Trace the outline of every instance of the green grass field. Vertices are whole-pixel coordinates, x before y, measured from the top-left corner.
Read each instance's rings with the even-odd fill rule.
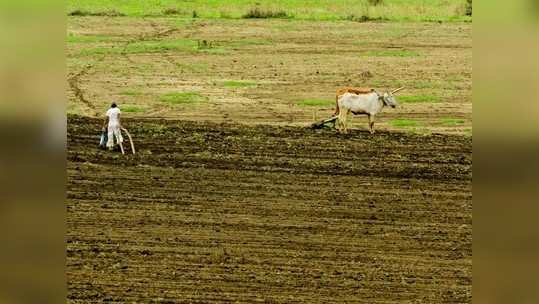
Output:
[[[270,17],[315,20],[354,20],[365,21],[378,19],[400,21],[470,21],[470,17],[465,16],[466,0],[385,0],[379,5],[370,4],[368,0],[344,0],[340,1],[328,0],[314,0],[310,1],[288,0],[262,1],[240,0],[205,1],[201,0],[180,1],[172,0],[118,1],[109,0],[67,0],[67,13],[79,15],[138,16],[169,16],[174,15],[186,17],[207,18],[241,18],[251,15],[254,10]]]

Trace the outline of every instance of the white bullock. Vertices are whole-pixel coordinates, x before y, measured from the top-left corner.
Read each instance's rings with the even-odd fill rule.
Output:
[[[374,120],[376,115],[381,112],[385,105],[394,108],[398,105],[396,100],[393,94],[403,89],[402,87],[391,92],[388,92],[381,94],[375,91],[368,93],[359,94],[349,93],[345,93],[338,98],[338,121],[339,131],[343,133],[348,133],[347,117],[350,112],[356,115],[361,114],[367,115],[369,120],[369,128],[372,135],[374,132]]]

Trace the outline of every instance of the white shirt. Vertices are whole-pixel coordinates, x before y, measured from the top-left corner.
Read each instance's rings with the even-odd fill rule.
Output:
[[[119,125],[119,116],[121,113],[120,109],[117,107],[115,108],[109,108],[111,109],[107,110],[106,115],[109,119],[109,121],[108,125],[111,126],[115,126]]]

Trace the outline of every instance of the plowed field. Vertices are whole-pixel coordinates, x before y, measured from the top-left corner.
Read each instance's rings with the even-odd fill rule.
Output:
[[[68,120],[67,253],[68,302],[167,302],[206,303],[210,302],[325,303],[349,302],[372,303],[471,303],[472,229],[472,141],[470,137],[436,134],[426,135],[381,131],[375,135],[355,130],[345,136],[326,130],[316,131],[300,127],[254,126],[154,119],[129,119],[126,126],[135,137],[136,156],[97,150],[99,120],[71,115]]]

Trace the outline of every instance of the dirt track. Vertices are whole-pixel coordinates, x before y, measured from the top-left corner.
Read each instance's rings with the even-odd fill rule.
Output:
[[[135,138],[138,154],[128,156],[96,150],[100,121],[70,116],[68,123],[68,240],[67,253],[68,301],[173,302],[279,302],[333,303],[350,301],[368,303],[471,303],[472,177],[471,138],[445,135],[422,136],[395,132],[382,132],[375,135],[357,131],[345,136],[329,131],[316,131],[295,127],[249,126],[141,119],[130,120],[127,127]]]

